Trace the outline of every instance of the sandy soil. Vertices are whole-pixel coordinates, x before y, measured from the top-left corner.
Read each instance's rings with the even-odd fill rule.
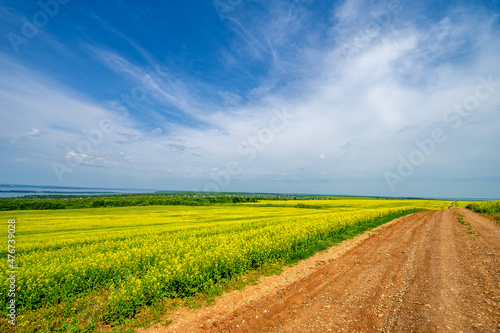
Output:
[[[258,285],[247,286],[244,290],[224,294],[211,306],[193,310],[181,308],[168,317],[173,322],[167,327],[157,325],[142,332],[373,332],[500,332],[500,227],[492,222],[465,209],[447,209],[449,210],[421,212],[400,218],[285,269],[281,275],[261,278]],[[461,215],[465,224],[458,223],[457,214]]]

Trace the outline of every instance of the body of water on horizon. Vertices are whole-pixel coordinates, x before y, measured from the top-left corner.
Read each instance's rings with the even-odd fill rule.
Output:
[[[0,197],[19,197],[27,195],[74,195],[105,194],[134,193],[148,193],[155,192],[155,190],[129,189],[120,189],[98,188],[89,188],[67,187],[54,187],[32,186],[10,185],[0,185]]]

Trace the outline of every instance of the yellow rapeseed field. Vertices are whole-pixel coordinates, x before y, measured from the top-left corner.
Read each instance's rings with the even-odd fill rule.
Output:
[[[368,228],[374,220],[388,216],[397,217],[416,210],[448,208],[451,202],[423,200],[341,199],[337,200],[283,201],[262,201],[254,203],[200,207],[172,206],[158,206],[45,211],[20,211],[0,213],[5,219],[16,219],[17,289],[16,298],[18,315],[83,298],[91,292],[101,291],[106,297],[102,320],[113,323],[132,316],[141,308],[164,298],[180,298],[203,292],[220,283],[264,264],[289,260],[327,240],[339,240]],[[3,267],[1,280],[0,298],[7,300],[7,268]],[[7,248],[2,248],[2,254],[7,258]],[[6,229],[0,237],[7,238]]]

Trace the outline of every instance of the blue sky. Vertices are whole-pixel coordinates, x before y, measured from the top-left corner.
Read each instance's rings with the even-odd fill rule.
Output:
[[[500,5],[498,1],[246,1],[241,0],[193,1],[80,1],[74,0],[4,1],[0,5],[0,183],[41,185],[231,191],[410,196],[500,198],[500,64]]]

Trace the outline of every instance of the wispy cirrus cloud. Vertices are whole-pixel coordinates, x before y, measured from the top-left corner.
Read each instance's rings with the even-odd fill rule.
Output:
[[[27,155],[24,164],[37,160],[57,160],[64,164],[66,158],[81,158],[84,162],[69,175],[68,182],[76,182],[101,170],[100,179],[110,176],[144,187],[158,186],[168,188],[174,184],[180,189],[200,188],[209,181],[214,170],[222,170],[228,161],[237,160],[243,168],[226,190],[295,191],[356,194],[391,194],[384,183],[383,172],[397,166],[399,155],[407,154],[437,126],[448,130],[452,124],[442,116],[474,91],[481,77],[498,81],[497,53],[499,48],[498,15],[479,6],[450,5],[431,18],[425,13],[431,3],[401,2],[397,8],[390,7],[393,2],[373,2],[353,0],[319,8],[306,2],[260,2],[254,7],[244,3],[230,12],[217,29],[224,29],[224,35],[200,58],[207,62],[193,71],[174,61],[169,61],[143,45],[146,41],[132,37],[102,15],[94,16],[96,24],[124,41],[134,49],[133,54],[116,46],[94,43],[92,37],[78,43],[80,50],[99,68],[105,68],[119,84],[120,89],[110,87],[108,95],[90,96],[62,83],[65,78],[51,79],[48,72],[31,70],[16,60],[4,56],[0,84],[0,107],[13,113],[2,112],[4,146],[16,147]],[[466,118],[460,132],[448,131],[449,140],[402,187],[400,195],[421,195],[434,185],[448,190],[436,190],[435,194],[456,193],[461,184],[451,184],[454,179],[495,179],[500,162],[494,153],[498,134],[500,97],[495,92],[472,114]],[[75,147],[85,136],[84,131],[95,128],[102,118],[112,119],[115,127],[90,154],[78,152]],[[289,115],[286,127],[265,144],[265,129],[270,127],[277,111]],[[249,160],[250,154],[241,152],[244,145],[256,151],[256,158]],[[482,183],[467,186],[468,190],[481,188]],[[25,157],[10,155],[11,160]],[[463,155],[464,149],[474,161]]]

